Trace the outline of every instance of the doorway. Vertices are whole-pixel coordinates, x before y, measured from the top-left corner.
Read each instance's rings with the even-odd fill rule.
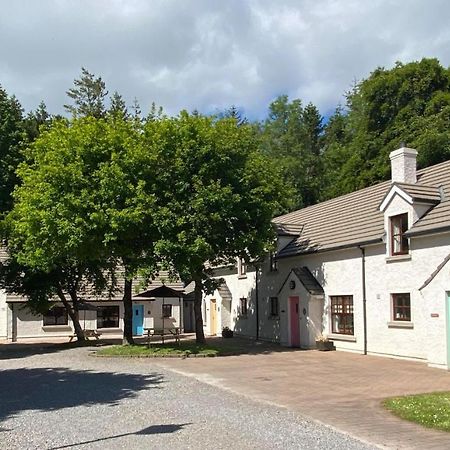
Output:
[[[144,326],[143,328],[144,320],[144,306],[142,305],[133,305],[133,318],[132,322],[133,328],[133,335],[136,336],[142,336],[144,331]]]
[[[299,317],[299,297],[297,296],[295,297],[289,297],[289,307],[290,341],[290,347],[300,347],[300,340]]]
[[[212,335],[216,335],[217,312],[217,307],[216,300],[211,298],[210,303],[210,334]]]

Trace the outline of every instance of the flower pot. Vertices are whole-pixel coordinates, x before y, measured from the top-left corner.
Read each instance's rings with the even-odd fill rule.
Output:
[[[227,328],[228,329],[223,329],[222,332],[222,337],[225,338],[232,338],[233,336],[233,330],[231,330]]]
[[[335,350],[334,343],[331,341],[316,341],[316,346],[317,350],[322,351],[328,351]]]

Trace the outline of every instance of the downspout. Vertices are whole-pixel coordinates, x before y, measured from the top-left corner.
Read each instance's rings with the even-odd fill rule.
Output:
[[[363,307],[363,325],[364,347],[363,354],[367,356],[367,307],[366,302],[367,304],[366,293],[366,267],[365,252],[365,248],[360,246],[358,247],[361,251],[362,273],[362,285]]]
[[[254,264],[255,270],[255,308],[256,328],[256,340],[259,340],[259,303],[258,274],[258,264]]]

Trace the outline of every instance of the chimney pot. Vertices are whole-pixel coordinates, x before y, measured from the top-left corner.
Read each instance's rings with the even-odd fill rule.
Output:
[[[417,182],[417,178],[416,174],[417,168],[417,150],[405,147],[402,147],[392,152],[389,155],[391,162],[391,179],[392,183],[397,182],[401,183],[414,184]]]

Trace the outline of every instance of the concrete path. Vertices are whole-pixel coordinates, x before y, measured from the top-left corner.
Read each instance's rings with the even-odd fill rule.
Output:
[[[390,448],[427,449],[450,449],[450,434],[426,429],[414,424],[400,420],[382,408],[380,402],[386,397],[434,391],[450,390],[450,373],[439,369],[432,369],[421,363],[341,352],[295,351],[279,352],[204,359],[158,360],[159,365],[221,388],[259,400],[281,406],[323,422],[362,439]]]

